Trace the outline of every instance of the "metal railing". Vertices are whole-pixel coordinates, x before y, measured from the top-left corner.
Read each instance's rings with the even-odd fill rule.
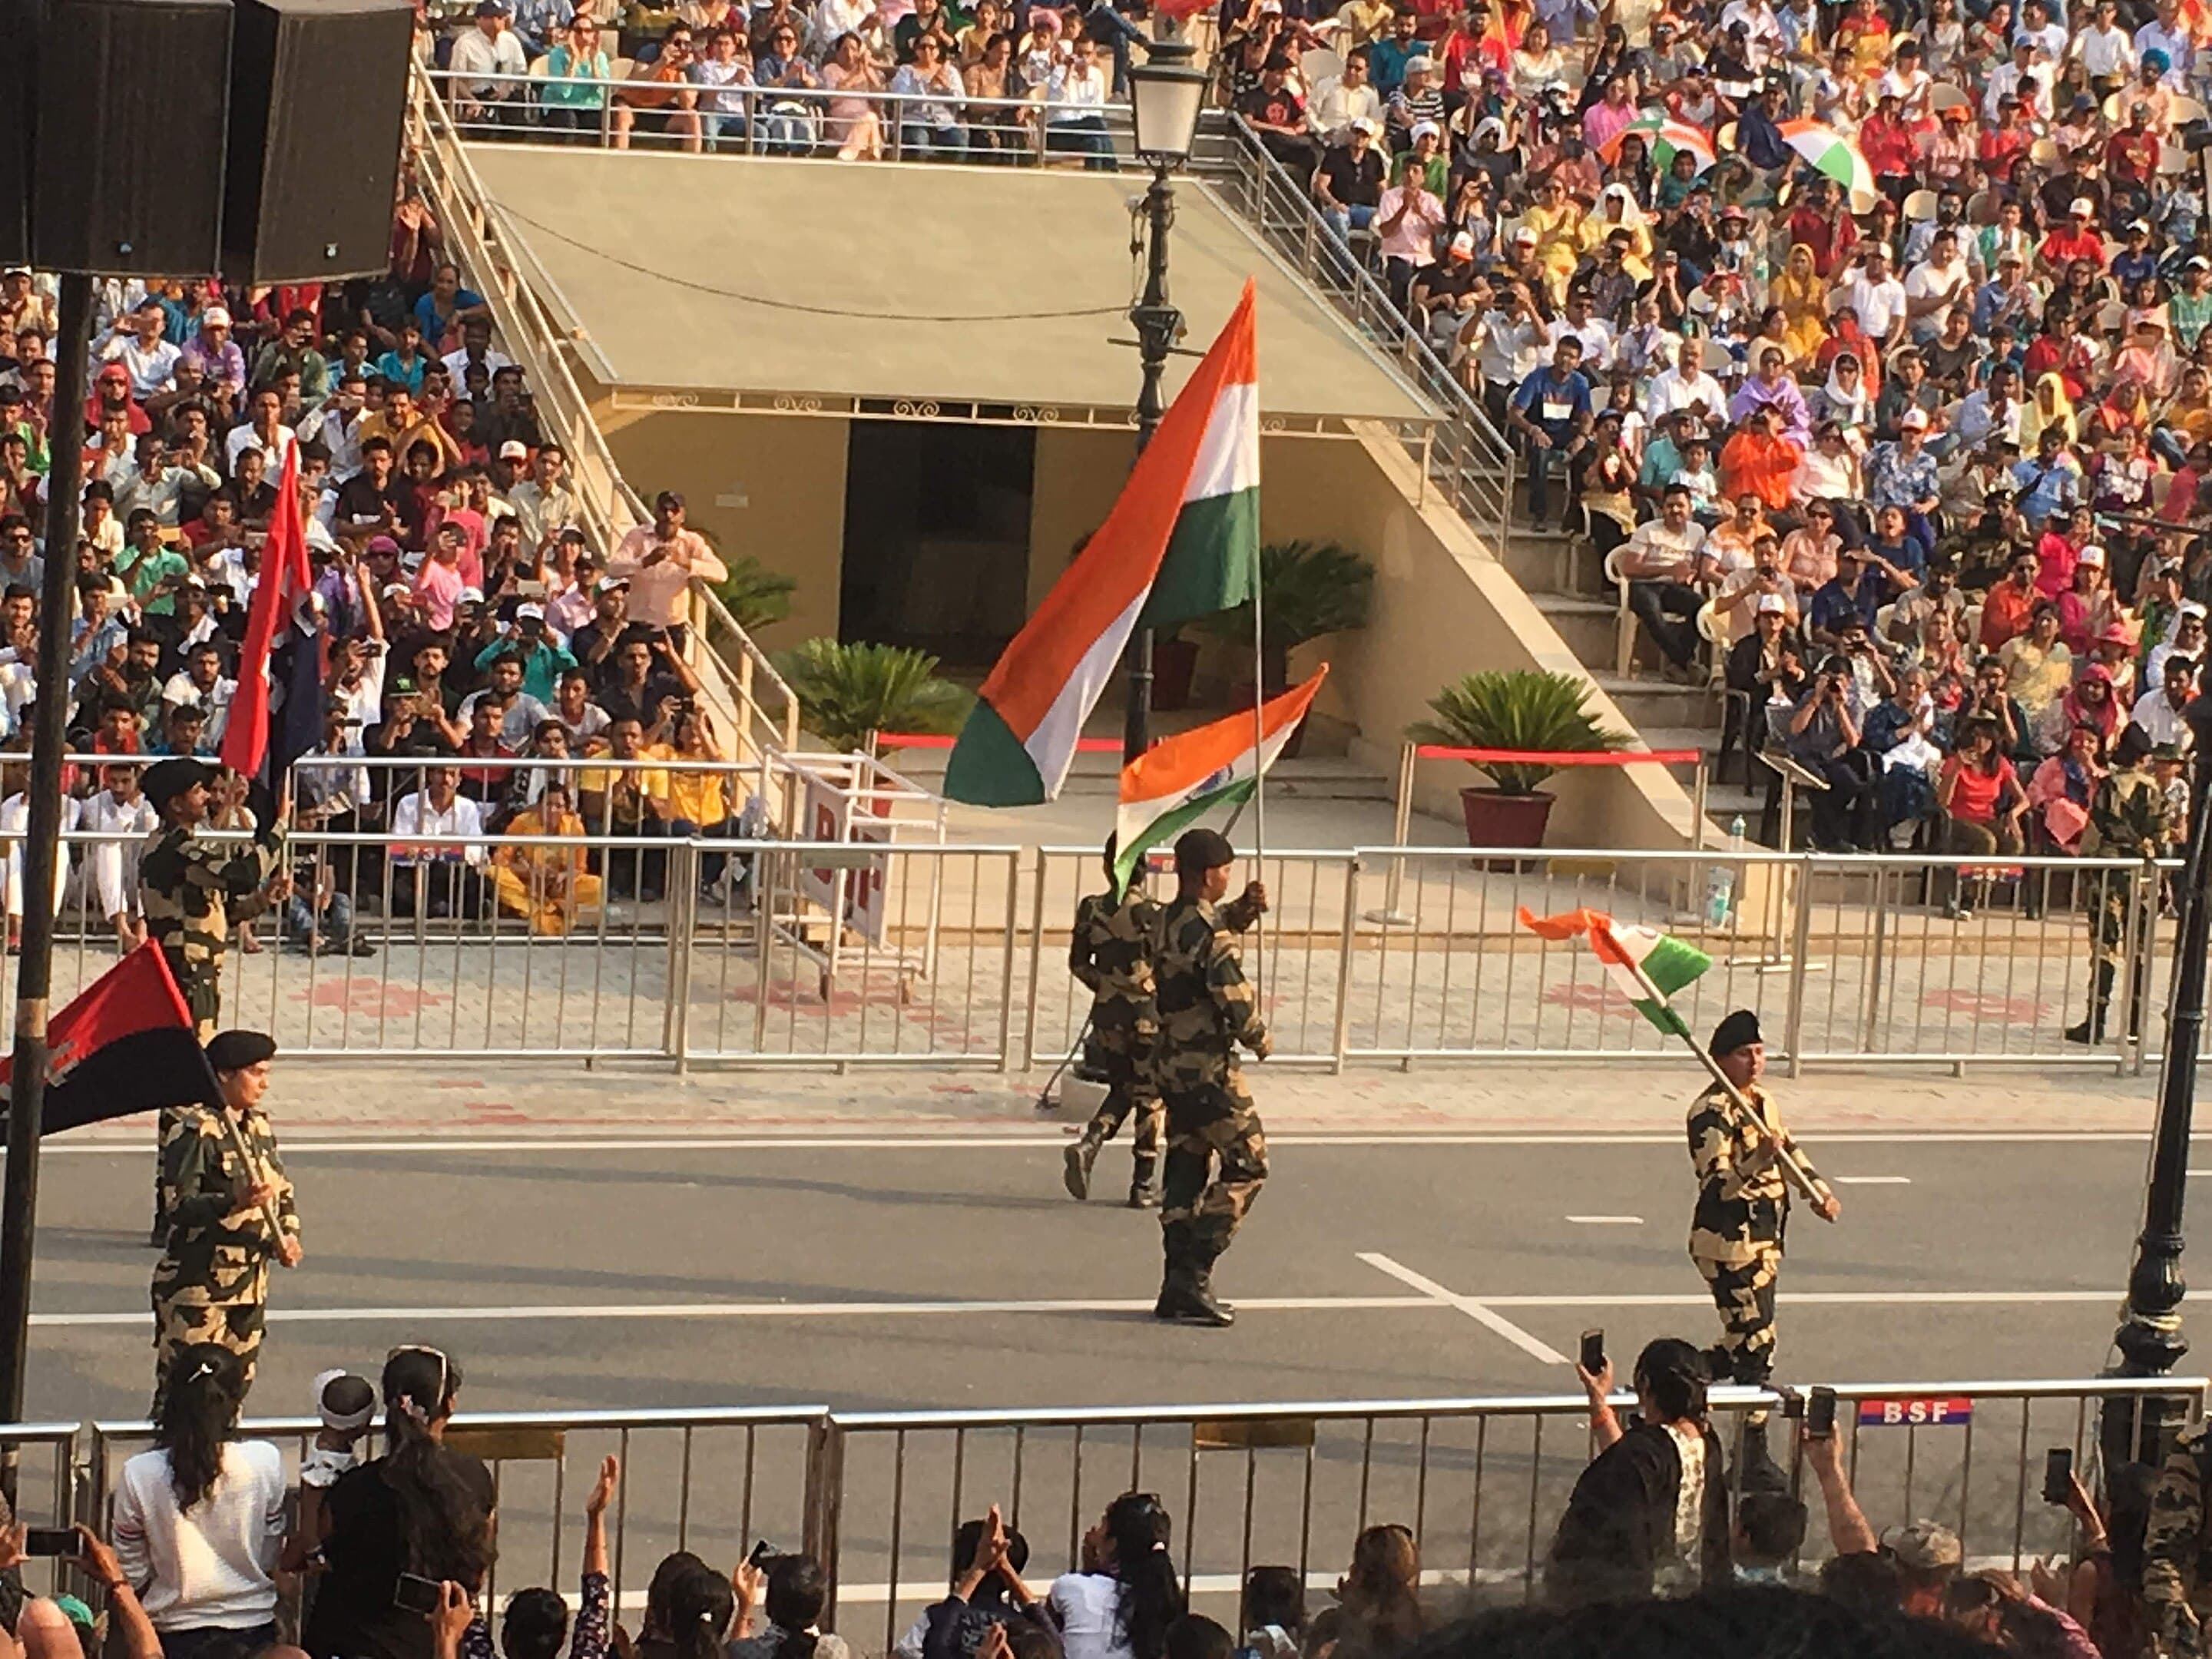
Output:
[[[1265,148],[1241,116],[1228,117],[1234,140],[1226,172],[1215,172],[1212,181],[1220,193],[1317,293],[1331,300],[1359,334],[1402,368],[1421,395],[1445,416],[1419,436],[1402,440],[1421,465],[1423,476],[1502,558],[1508,532],[1516,457],[1487,412],[1396,307],[1363,258],[1346,247],[1323,220],[1312,197]]]
[[[940,802],[864,757],[775,756],[750,762],[307,757],[301,767],[386,777],[369,811],[294,827],[282,852],[301,898],[246,927],[224,969],[225,1017],[264,1026],[292,1052],[403,1057],[531,1055],[791,1066],[1054,1066],[1077,1045],[1090,999],[1065,966],[1076,902],[1098,884],[1095,848],[946,842]],[[2109,860],[1792,854],[1772,852],[1478,849],[1407,847],[1268,851],[1257,864],[1272,908],[1243,945],[1281,1067],[1505,1059],[1587,1063],[1659,1059],[1671,1048],[1583,945],[1540,940],[1517,917],[1589,907],[1680,937],[1712,962],[1674,1000],[1695,1031],[1737,1006],[1762,1010],[1774,1058],[1788,1065],[2086,1064],[2136,1072],[2161,1047],[2172,940],[2160,911],[2173,866]],[[68,833],[56,994],[71,995],[108,966],[134,905],[140,834]],[[581,834],[392,833],[392,806],[440,769],[461,771],[465,791],[519,802],[532,782],[560,776],[581,794]],[[674,807],[684,780],[720,775],[729,816],[698,824],[613,808],[622,777]],[[20,854],[0,836],[0,902],[21,914]],[[780,804],[767,816],[738,810],[766,786]]]
[[[476,141],[512,139],[729,155],[799,156],[832,155],[866,138],[870,155],[884,160],[1073,161],[1111,168],[1138,165],[1127,149],[1129,109],[1126,104],[1055,103],[1039,94],[1015,98],[921,94],[875,88],[668,83],[628,77],[526,76],[425,70],[463,136]],[[958,119],[933,126],[927,118],[933,108],[956,106]],[[549,95],[556,92],[583,93],[580,101]]]
[[[624,1476],[606,1525],[616,1607],[635,1607],[658,1559],[676,1549],[733,1564],[762,1536],[802,1549],[829,1569],[832,1599],[823,1620],[864,1653],[890,1652],[909,1622],[943,1595],[954,1530],[995,1503],[1028,1541],[1032,1583],[1079,1565],[1086,1527],[1122,1491],[1153,1491],[1175,1518],[1173,1551],[1195,1607],[1231,1621],[1244,1574],[1255,1564],[1284,1564],[1318,1588],[1332,1583],[1358,1531],[1376,1521],[1407,1525],[1419,1548],[1425,1583],[1527,1593],[1539,1583],[1560,1514],[1592,1451],[1583,1397],[1578,1395],[928,1412],[833,1412],[823,1405],[456,1414],[447,1443],[484,1459],[495,1475],[500,1550],[484,1600],[534,1583],[565,1589],[578,1568],[582,1501],[605,1454],[621,1457]],[[2079,1547],[2069,1515],[2039,1501],[2043,1452],[2065,1445],[2096,1490],[2101,1408],[2111,1401],[2177,1402],[2191,1425],[2205,1415],[2207,1378],[1879,1382],[1837,1384],[1845,1478],[1875,1529],[1926,1517],[1955,1531],[1971,1564],[2011,1565]],[[81,1521],[101,1531],[123,1462],[150,1443],[148,1423],[0,1425],[0,1442],[26,1452],[19,1511],[34,1524]],[[1813,1476],[1799,1462],[1781,1395],[1724,1386],[1711,1395],[1715,1425],[1731,1449],[1743,1413],[1775,1413],[1769,1441],[1810,1512],[1805,1563],[1832,1553]],[[288,1418],[246,1420],[240,1434],[276,1443],[293,1475],[319,1423]]]
[[[418,59],[411,64],[404,143],[413,183],[427,194],[446,237],[447,252],[492,302],[502,345],[522,367],[548,427],[563,442],[586,530],[610,554],[623,535],[653,516],[625,480],[571,361],[575,340],[548,312],[533,278],[516,258],[430,72]],[[738,756],[757,755],[775,744],[796,747],[799,710],[796,694],[711,590],[696,580],[690,586],[694,621],[686,647],[701,669],[709,702],[731,724]],[[734,666],[717,648],[717,640],[728,640],[738,651]]]

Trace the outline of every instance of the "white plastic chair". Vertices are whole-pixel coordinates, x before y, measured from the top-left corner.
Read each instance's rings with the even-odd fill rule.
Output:
[[[1615,673],[1624,679],[1631,677],[1638,622],[1630,605],[1630,579],[1620,568],[1619,560],[1627,545],[1624,544],[1607,552],[1603,563],[1603,575],[1615,585],[1617,601],[1616,649]]]

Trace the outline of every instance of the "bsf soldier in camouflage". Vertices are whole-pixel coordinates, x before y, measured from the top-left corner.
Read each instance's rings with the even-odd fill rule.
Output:
[[[1234,943],[1215,906],[1225,890],[1233,848],[1218,832],[1194,829],[1175,844],[1178,892],[1160,915],[1152,950],[1161,1034],[1154,1074],[1165,1107],[1167,1139],[1162,1209],[1164,1271],[1155,1316],[1218,1327],[1231,1324],[1234,1313],[1212,1296],[1210,1268],[1229,1244],[1267,1174],[1264,1133],[1237,1060],[1238,1044],[1265,1060],[1272,1045]],[[1255,915],[1265,908],[1264,891],[1254,884],[1245,896]]]
[[[178,1127],[164,1145],[164,1177],[174,1194],[171,1230],[152,1279],[156,1407],[178,1350],[194,1343],[213,1343],[236,1352],[250,1386],[261,1342],[270,1259],[295,1267],[301,1257],[299,1216],[269,1120],[260,1109],[276,1044],[264,1034],[234,1030],[220,1034],[206,1046],[223,1104],[179,1109]]]
[[[2079,848],[2082,857],[2155,859],[2183,838],[2183,826],[2169,797],[2146,763],[2153,750],[2144,730],[2131,724],[2124,729],[2115,748],[2113,769],[2097,784]],[[2130,943],[2139,947],[2154,918],[2158,884],[2154,874],[2106,871],[2093,874],[2088,912],[2094,959],[2088,1012],[2082,1021],[2065,1030],[2066,1041],[2087,1045],[2104,1040],[2110,1000],[2128,964],[2125,960]],[[2129,973],[2127,1036],[2139,1036],[2145,988],[2139,975]]]
[[[2212,1540],[2204,1524],[2208,1474],[2212,1474],[2212,1420],[2186,1432],[2165,1459],[2152,1497],[2143,1543],[2142,1594],[2147,1620],[2157,1652],[2166,1659],[2195,1659],[2204,1652],[2203,1626],[2207,1612],[2212,1612],[2212,1562],[2206,1559]]]
[[[1131,1208],[1152,1208],[1158,1200],[1153,1185],[1163,1131],[1164,1110],[1152,1074],[1158,1030],[1152,954],[1159,908],[1143,892],[1141,862],[1118,897],[1112,889],[1084,897],[1079,904],[1070,944],[1069,970],[1094,995],[1085,1050],[1085,1070],[1107,1083],[1109,1093],[1066,1156],[1065,1184],[1073,1197],[1086,1199],[1097,1153],[1133,1112],[1135,1116],[1133,1169],[1127,1201]],[[1224,925],[1241,933],[1256,921],[1255,886],[1218,912]],[[1118,881],[1116,837],[1108,837],[1103,860],[1110,883]]]
[[[1741,1009],[1724,1018],[1715,1032],[1708,1052],[1759,1115],[1754,1122],[1736,1107],[1717,1083],[1693,1103],[1687,1118],[1688,1146],[1699,1190],[1688,1243],[1689,1254],[1707,1284],[1720,1316],[1723,1335],[1707,1356],[1714,1380],[1763,1387],[1771,1376],[1775,1343],[1775,1296],[1790,1203],[1790,1188],[1780,1164],[1786,1153],[1810,1175],[1815,1193],[1814,1212],[1832,1222],[1839,1212],[1839,1203],[1782,1125],[1771,1096],[1758,1085],[1764,1066],[1764,1050],[1755,1014]]]
[[[232,927],[260,914],[285,896],[289,884],[277,871],[279,825],[264,825],[252,843],[204,839],[198,833],[208,816],[208,791],[218,775],[216,769],[194,758],[176,757],[155,763],[145,775],[143,792],[163,821],[145,844],[139,860],[140,899],[149,938],[160,946],[204,1044],[214,1035],[220,1015],[221,979]],[[181,1119],[176,1109],[165,1109],[161,1116],[161,1156],[157,1164],[152,1243],[158,1247],[167,1242],[170,1199],[161,1172]]]

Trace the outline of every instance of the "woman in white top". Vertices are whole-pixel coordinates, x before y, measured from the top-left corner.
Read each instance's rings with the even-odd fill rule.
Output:
[[[275,1569],[283,1531],[287,1484],[278,1449],[270,1443],[233,1438],[246,1382],[238,1354],[215,1344],[196,1344],[179,1352],[158,1411],[154,1448],[126,1462],[112,1503],[111,1533],[118,1561],[159,1633],[166,1659],[188,1659],[205,1645],[225,1639],[252,1652],[275,1642]]]
[[[1187,1608],[1170,1552],[1171,1518],[1155,1495],[1131,1492],[1115,1498],[1083,1540],[1083,1570],[1056,1578],[1045,1600],[1046,1612],[1060,1632],[1065,1659],[1164,1659],[1168,1628]]]

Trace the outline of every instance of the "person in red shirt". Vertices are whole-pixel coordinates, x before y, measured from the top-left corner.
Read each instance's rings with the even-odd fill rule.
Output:
[[[1985,652],[1997,652],[2014,637],[2027,632],[2034,606],[2044,599],[2037,584],[2038,559],[2033,552],[2023,550],[2014,554],[2005,579],[1991,586],[1985,595],[1981,623],[1981,646]]]
[[[2009,93],[2000,99],[1997,125],[1984,128],[1978,139],[1977,152],[1984,171],[1998,183],[2009,183],[2016,162],[2028,149],[2034,136],[2021,124],[2021,101]]]
[[[1876,109],[1863,121],[1858,135],[1859,148],[1878,185],[1899,202],[1915,188],[1919,152],[1914,134],[1901,112],[1899,96],[1886,91],[1878,99]]]
[[[1832,276],[1838,260],[1859,240],[1856,225],[1844,207],[1836,182],[1823,179],[1812,195],[1791,212],[1788,223],[1788,242],[1805,244],[1813,254],[1815,272],[1824,278]]]
[[[2101,268],[2104,263],[2104,243],[2095,224],[2095,205],[2087,198],[2076,198],[2070,203],[2067,223],[2054,227],[2037,250],[2037,261],[2054,280],[2061,279],[2069,261],[2087,258]]]
[[[1937,781],[1937,802],[1943,813],[1943,852],[1966,857],[2020,854],[2022,845],[2021,820],[2027,805],[2027,796],[2008,759],[2000,751],[1996,721],[1978,715],[1965,720],[1958,750],[1944,762]],[[1969,912],[1959,895],[1959,871],[1954,867],[1938,872],[1948,877],[1943,912],[1948,918],[1961,918]]]

